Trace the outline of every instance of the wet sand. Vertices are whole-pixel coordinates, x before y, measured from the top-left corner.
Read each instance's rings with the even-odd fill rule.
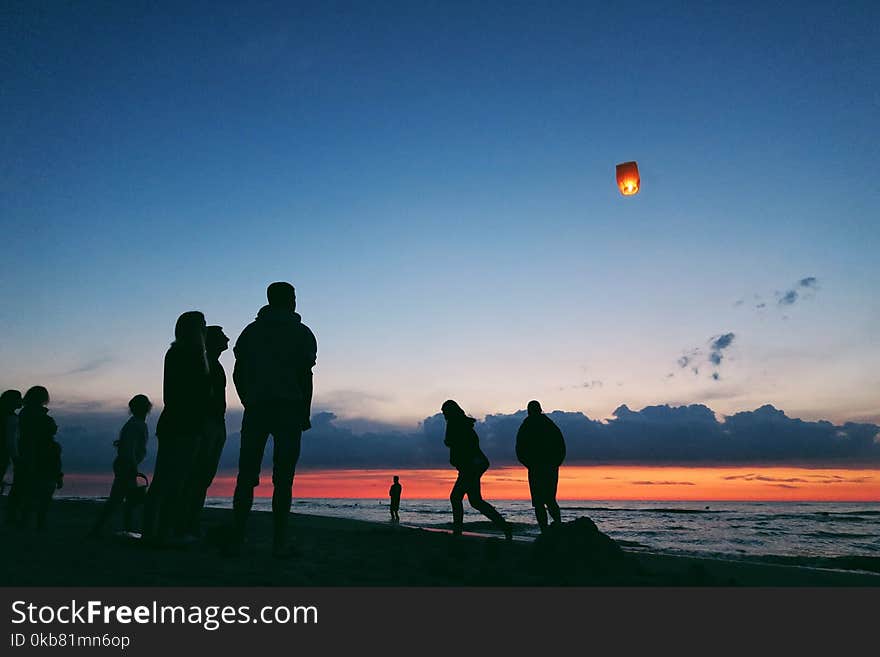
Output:
[[[56,500],[50,512],[49,527],[43,532],[3,527],[0,542],[0,581],[3,585],[48,586],[490,586],[616,585],[633,586],[880,586],[880,575],[816,569],[804,567],[637,553],[629,553],[633,567],[627,572],[596,572],[574,576],[551,574],[533,558],[533,543],[525,541],[504,542],[498,539],[477,536],[454,538],[446,533],[355,520],[294,514],[291,522],[299,555],[283,561],[271,557],[271,515],[254,511],[250,522],[248,540],[240,557],[224,557],[210,539],[183,549],[149,549],[109,533],[105,539],[91,540],[84,538],[100,507],[95,502]],[[226,526],[232,519],[229,509],[206,509],[203,522],[206,528]]]

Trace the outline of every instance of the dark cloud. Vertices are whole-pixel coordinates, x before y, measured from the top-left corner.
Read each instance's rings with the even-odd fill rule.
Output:
[[[880,467],[880,443],[874,441],[880,430],[877,424],[813,422],[790,418],[771,405],[731,415],[721,422],[705,404],[648,406],[637,412],[622,404],[607,422],[599,422],[579,412],[554,411],[549,414],[566,436],[569,464],[733,464]],[[445,421],[440,414],[427,418],[415,429],[394,428],[378,424],[363,432],[352,428],[368,424],[341,420],[332,412],[324,411],[313,414],[313,428],[304,434],[300,465],[304,468],[448,467],[448,449],[443,445]],[[65,472],[109,472],[115,453],[112,444],[126,418],[124,409],[112,413],[54,408],[53,413],[60,427],[59,440],[64,448]],[[475,425],[483,448],[495,466],[516,464],[514,437],[527,412],[522,410],[515,413],[488,415]],[[229,438],[222,457],[221,469],[230,473],[237,465],[241,412],[232,410],[227,415]],[[837,475],[815,475],[815,483],[859,483],[858,478],[846,480]],[[151,460],[155,452],[155,438],[150,438],[149,451]],[[150,416],[149,425],[154,428],[158,409]],[[799,483],[769,480],[764,483]],[[840,431],[846,432],[847,439],[839,438]]]
[[[812,275],[801,279],[791,288],[783,292],[777,292],[777,302],[779,306],[790,306],[795,304],[802,297],[804,291],[811,292],[815,292],[818,288],[818,279]]]
[[[788,478],[780,478],[756,474],[748,474],[744,475],[735,475],[722,477],[725,480],[736,480],[753,481],[772,482],[795,483],[811,483],[806,479],[796,477]]]
[[[711,378],[716,381],[720,380],[720,373],[717,371],[724,357],[723,351],[731,346],[735,336],[735,333],[729,332],[715,336],[709,340],[708,345],[709,351],[706,359],[716,370],[711,374]],[[683,369],[689,367],[694,375],[698,376],[700,372],[700,367],[699,363],[704,355],[704,351],[699,348],[694,348],[681,355],[676,361],[678,366]]]
[[[632,481],[628,483],[635,485],[673,485],[692,486],[697,485],[693,482],[685,481],[652,481],[648,480],[646,481]]]
[[[723,351],[731,345],[735,336],[733,332],[727,332],[729,333],[722,334],[711,339],[709,345],[710,346],[709,361],[714,365],[718,367],[723,359]]]
[[[819,282],[816,276],[808,276],[798,280],[795,284],[783,291],[776,291],[774,294],[776,300],[776,304],[780,307],[792,306],[800,300],[806,298],[813,296],[819,288]],[[763,300],[762,295],[754,294],[754,309],[761,310],[767,307],[767,302]],[[745,301],[741,299],[734,303],[735,308],[742,305]]]

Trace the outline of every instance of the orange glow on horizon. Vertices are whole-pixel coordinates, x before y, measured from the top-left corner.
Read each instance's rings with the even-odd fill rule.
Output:
[[[789,501],[880,501],[880,470],[862,470],[833,468],[813,469],[789,467],[692,467],[610,466],[565,466],[560,470],[558,499],[578,500]],[[300,498],[386,498],[393,474],[400,475],[404,496],[413,499],[443,499],[447,497],[457,474],[453,469],[376,469],[372,470],[341,470],[303,471],[296,474],[294,496]],[[491,468],[482,478],[484,496],[488,499],[529,499],[526,470],[521,467]],[[232,496],[235,480],[233,476],[219,476],[209,492],[210,496]],[[272,491],[270,477],[264,474],[255,495],[269,497]]]

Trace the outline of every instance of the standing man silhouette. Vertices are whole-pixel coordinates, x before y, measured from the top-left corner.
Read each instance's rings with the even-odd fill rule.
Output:
[[[291,553],[287,545],[287,528],[292,499],[292,487],[296,464],[299,458],[302,432],[310,427],[310,410],[312,394],[312,369],[316,362],[317,345],[315,337],[296,311],[295,287],[285,282],[274,282],[267,289],[268,304],[260,310],[255,320],[244,329],[234,347],[235,361],[233,381],[244,408],[241,431],[239,469],[233,502],[234,529],[227,551],[231,554],[239,554],[246,531],[246,522],[253,503],[254,489],[259,483],[260,468],[268,436],[273,435],[273,556],[287,557]]]
[[[528,470],[528,478],[532,503],[535,510],[536,518],[542,533],[548,528],[548,511],[554,522],[561,522],[560,508],[556,500],[559,468],[565,457],[566,451],[563,435],[555,423],[543,413],[539,401],[529,401],[527,408],[528,414],[518,431],[516,441],[516,453],[519,460]]]
[[[389,490],[390,502],[390,506],[391,522],[399,522],[399,511],[402,488],[401,484],[399,482],[399,478],[396,474],[393,478],[393,483]]]

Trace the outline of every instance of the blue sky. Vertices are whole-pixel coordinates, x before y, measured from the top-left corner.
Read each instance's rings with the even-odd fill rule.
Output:
[[[234,339],[263,303],[266,283],[283,278],[297,285],[301,314],[318,336],[317,403],[342,417],[408,424],[435,413],[443,399],[454,397],[473,414],[514,411],[536,396],[546,406],[606,417],[619,405],[705,402],[722,414],[772,403],[795,416],[840,420],[880,418],[880,344],[877,340],[880,226],[878,155],[880,10],[875,3],[741,3],[700,7],[685,3],[448,3],[246,3],[132,3],[66,7],[12,2],[2,32],[0,218],[3,232],[0,387],[48,386],[59,404],[118,404],[138,391],[160,397],[162,358],[178,313],[199,308]],[[638,197],[622,198],[613,183],[616,162],[638,160],[644,185]],[[707,362],[712,338],[735,334],[718,367]],[[676,362],[697,348],[698,374]],[[778,303],[789,289],[799,292],[795,304]]]

